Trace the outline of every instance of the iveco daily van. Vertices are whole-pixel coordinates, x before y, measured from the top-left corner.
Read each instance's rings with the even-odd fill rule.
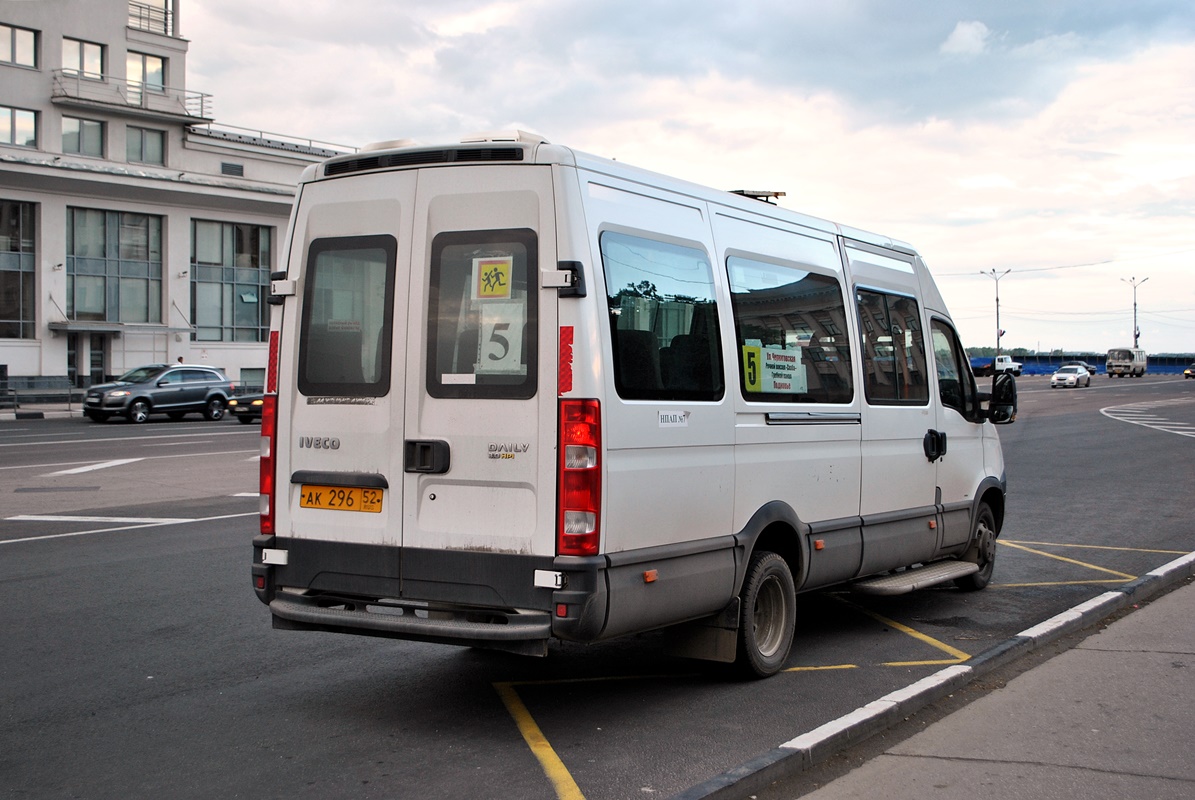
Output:
[[[282,270],[273,276],[270,351],[262,433],[260,534],[254,541],[252,576],[276,628],[363,634],[545,655],[552,640],[590,642],[666,627],[675,631],[677,653],[738,663],[748,675],[767,676],[784,666],[794,634],[795,593],[851,582],[862,591],[896,593],[947,581],[972,591],[988,584],[1005,509],[1005,468],[994,424],[1016,417],[1012,376],[998,376],[991,393],[979,391],[941,296],[917,251],[901,242],[777,208],[754,197],[708,189],[514,133],[436,147],[395,147],[336,157],[306,171],[299,185]]]

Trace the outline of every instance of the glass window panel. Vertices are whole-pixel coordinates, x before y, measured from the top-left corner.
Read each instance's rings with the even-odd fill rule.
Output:
[[[163,165],[164,163],[164,143],[165,135],[163,131],[147,130],[143,130],[142,135],[143,147],[141,160],[145,163]]]
[[[802,269],[731,256],[727,261],[740,361],[739,368],[742,393],[746,399],[755,401],[790,402],[849,403],[854,398],[849,339],[846,334],[846,308],[840,284],[835,278],[816,274]]]
[[[195,221],[193,231],[194,260],[197,264],[220,265],[222,261],[222,251],[221,247],[222,239],[221,224],[212,222]],[[205,279],[211,280],[211,276]]]
[[[920,323],[919,307],[913,298],[861,290],[857,294],[859,312],[864,328],[862,332],[865,394],[869,402],[880,404],[904,403],[923,404],[928,401],[928,377],[926,373],[926,354]]]
[[[81,320],[105,320],[106,296],[105,279],[102,277],[77,275],[74,279],[74,318]]]
[[[74,209],[71,218],[73,222],[71,241],[73,247],[69,255],[93,258],[105,258],[105,214],[101,211],[89,209]]]
[[[79,153],[81,145],[80,142],[80,120],[68,117],[62,118],[62,148],[64,153]]]
[[[103,52],[101,45],[90,43],[83,43],[83,54],[82,65],[84,73],[90,77],[97,77],[102,75],[103,71],[103,62],[102,58]]]
[[[148,305],[147,281],[141,279],[121,278],[120,283],[120,322],[149,322]]]
[[[64,38],[62,42],[62,55],[63,69],[69,72],[77,72],[80,68],[82,61],[82,42],[68,38]]]
[[[162,320],[162,285],[160,280],[151,280],[147,282],[147,289],[148,303],[147,307],[148,321],[152,323],[160,323]]]
[[[120,215],[119,250],[121,259],[129,259],[148,260],[149,254],[149,228],[147,215],[125,213]]]
[[[197,326],[219,327],[221,323],[222,294],[220,285],[208,283],[194,283],[193,288],[196,299],[193,320]]]
[[[11,26],[4,25],[0,25],[0,62],[13,63],[13,56],[14,31]]]
[[[85,120],[81,122],[82,127],[81,134],[80,150],[82,154],[103,157],[103,126],[100,122]]]
[[[144,82],[148,88],[160,90],[164,87],[164,60],[156,56],[144,55]]]
[[[629,399],[663,399],[720,400],[724,387],[712,269],[704,250],[606,231],[599,239],[604,267],[614,355],[615,386],[620,396]]]
[[[309,253],[301,324],[298,387],[306,395],[333,394],[353,396],[383,396],[389,392],[391,327],[397,242],[391,236],[365,236],[318,240],[313,242]]]
[[[14,63],[26,66],[36,66],[36,37],[34,31],[17,28],[14,32]]]
[[[12,143],[20,146],[31,147],[37,147],[36,126],[36,112],[19,109],[14,109],[12,115]]]

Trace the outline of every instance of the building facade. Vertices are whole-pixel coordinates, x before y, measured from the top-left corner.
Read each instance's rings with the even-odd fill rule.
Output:
[[[182,360],[224,368],[238,384],[260,384],[266,357],[269,276],[284,255],[279,252],[299,175],[306,166],[351,148],[214,124],[211,96],[186,89],[187,40],[179,32],[179,0],[0,0],[0,361],[10,377],[65,377],[81,388],[144,364]]]

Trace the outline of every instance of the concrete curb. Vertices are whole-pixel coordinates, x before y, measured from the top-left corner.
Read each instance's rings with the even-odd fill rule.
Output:
[[[1168,563],[1127,584],[1104,593],[1023,631],[961,664],[948,667],[786,742],[754,759],[674,796],[673,800],[740,800],[750,794],[764,790],[775,781],[801,773],[844,749],[900,722],[910,714],[959,689],[978,678],[1064,636],[1093,625],[1133,603],[1145,600],[1195,574],[1195,551]]]
[[[30,410],[0,411],[0,421],[14,421],[42,419],[83,417],[81,409],[79,410]]]

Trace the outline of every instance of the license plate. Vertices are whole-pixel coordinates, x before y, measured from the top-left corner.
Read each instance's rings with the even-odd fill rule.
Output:
[[[381,513],[383,504],[383,490],[375,488],[347,487],[301,484],[300,504],[301,508],[310,508],[341,511],[351,511],[371,513]]]

